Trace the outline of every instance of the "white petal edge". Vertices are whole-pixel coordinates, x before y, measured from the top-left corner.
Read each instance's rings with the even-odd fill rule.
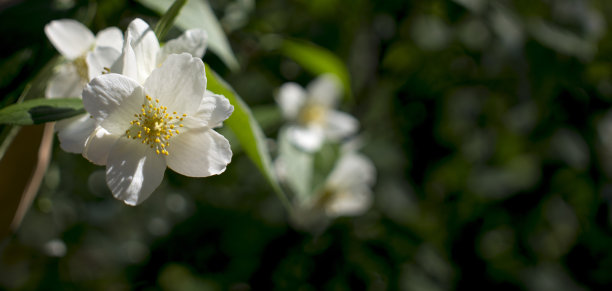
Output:
[[[71,118],[62,120],[56,122],[55,127],[58,132],[58,138],[62,149],[67,152],[81,154],[85,148],[85,144],[87,140],[96,127],[94,121],[89,114],[82,114]]]
[[[70,19],[64,19],[52,21],[45,26],[45,32],[47,36],[56,49],[65,57],[70,60],[73,60],[82,55],[93,45],[95,38],[92,32],[88,28],[78,21]]]
[[[355,118],[349,114],[342,112],[334,110],[329,110],[326,117],[325,133],[327,137],[331,140],[338,141],[355,133],[358,129],[359,125],[359,121]]]
[[[127,204],[133,206],[141,203],[148,198],[151,194],[162,182],[166,166],[163,156],[157,154],[147,146],[141,144],[137,141],[121,138],[114,144],[109,154],[107,162],[106,175],[107,184],[115,197]]]
[[[206,91],[206,81],[204,65],[201,59],[193,57],[186,53],[183,54],[174,54],[169,56],[160,68],[154,70],[144,84],[145,89],[151,98],[160,100],[161,105],[168,107],[169,111],[176,111],[180,114],[185,114],[192,116],[197,112]]]
[[[134,80],[138,80],[138,68],[134,51],[130,44],[131,42],[131,36],[126,34],[126,40],[124,43],[121,55],[111,66],[111,72],[121,74]]]
[[[91,162],[97,165],[106,165],[108,156],[111,149],[116,142],[120,137],[119,135],[114,135],[110,133],[103,128],[98,126],[94,130],[89,136],[85,142],[84,148],[82,152],[82,155]]]
[[[68,98],[66,97],[80,98],[84,87],[87,81],[81,79],[75,66],[71,63],[64,63],[58,67],[50,79],[45,90],[45,96],[48,98]]]
[[[305,102],[307,94],[305,90],[297,83],[290,82],[282,85],[279,90],[276,96],[276,100],[278,104],[285,119],[290,120],[296,120],[301,109]]]
[[[121,135],[129,128],[131,122],[134,118],[134,114],[139,113],[145,97],[143,89],[136,81],[122,75],[116,74],[105,74],[95,78],[87,85],[83,91],[83,104],[86,111],[90,113],[96,121],[98,125],[102,126],[111,133]]]
[[[195,114],[193,119],[186,122],[185,126],[190,127],[198,127],[205,126],[209,128],[214,128],[221,127],[224,121],[230,117],[233,112],[234,108],[225,96],[213,93],[207,90],[204,97],[201,102],[197,112]]]
[[[178,135],[170,140],[170,146],[168,147],[169,155],[165,157],[169,168],[180,174],[191,177],[205,177],[222,173],[230,162],[232,155],[230,145],[227,139],[213,130],[204,128],[206,129],[187,131]]]
[[[121,52],[123,45],[123,34],[121,30],[116,27],[110,27],[105,29],[98,32],[96,36],[95,45],[97,47],[108,47],[112,48],[117,51]]]
[[[158,40],[153,31],[146,22],[141,19],[137,18],[130,23],[126,32],[126,40],[128,40],[134,54],[137,66],[136,69],[138,77],[135,79],[142,84],[155,68],[159,65],[157,59],[158,54],[160,47]]]

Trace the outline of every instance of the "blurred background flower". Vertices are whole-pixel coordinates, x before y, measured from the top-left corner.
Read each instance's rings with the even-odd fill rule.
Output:
[[[223,46],[207,28],[209,48],[204,58],[248,103],[267,136],[276,141],[283,119],[274,101],[274,90],[290,80],[304,87],[324,70],[337,73],[345,93],[338,109],[356,117],[360,121],[361,152],[372,160],[377,172],[372,208],[360,216],[335,218],[324,232],[315,235],[292,227],[280,200],[238,143],[232,142],[234,158],[223,175],[202,179],[190,179],[168,171],[156,194],[135,209],[113,199],[104,181],[104,172],[79,156],[67,154],[55,145],[52,159],[37,196],[18,231],[0,242],[0,286],[7,289],[31,290],[46,289],[278,290],[444,290],[480,288],[506,290],[608,290],[612,285],[612,172],[609,135],[612,98],[612,40],[608,18],[612,13],[612,2],[603,0],[513,1],[458,0],[450,1],[282,0],[228,1],[209,0],[211,10],[218,18],[236,58],[219,53]],[[135,16],[155,24],[159,15],[144,1],[60,1],[27,0],[0,2],[0,28],[7,42],[0,47],[0,106],[15,102],[27,84],[56,53],[42,30],[51,19],[76,18],[94,32],[113,25],[123,30]],[[320,48],[341,60],[345,73]],[[168,40],[183,32],[173,27],[167,36]],[[276,154],[282,145],[271,141],[269,146]],[[187,6],[205,2],[190,0]],[[222,132],[231,140],[231,131]]]

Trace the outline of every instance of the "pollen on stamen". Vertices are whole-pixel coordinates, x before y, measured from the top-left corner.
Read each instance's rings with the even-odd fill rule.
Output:
[[[185,126],[178,122],[183,120],[188,114],[178,114],[175,110],[170,114],[167,107],[160,104],[160,100],[152,98],[147,95],[144,103],[142,106],[140,114],[134,114],[135,119],[130,122],[130,127],[126,132],[126,137],[134,139],[139,139],[141,143],[147,145],[149,148],[154,149],[157,154],[170,155],[166,149],[169,145],[169,139],[181,132],[175,128]]]

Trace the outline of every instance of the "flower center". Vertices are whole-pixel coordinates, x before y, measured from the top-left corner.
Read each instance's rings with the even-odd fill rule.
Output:
[[[318,196],[315,201],[314,205],[319,208],[323,208],[332,201],[337,191],[336,189],[330,187],[326,187],[321,191],[320,191]]]
[[[298,122],[302,124],[320,124],[324,123],[327,111],[326,107],[319,104],[313,103],[306,103],[301,109],[298,115]]]
[[[157,154],[170,155],[166,148],[168,147],[170,138],[180,133],[177,127],[183,127],[182,122],[187,115],[185,114],[179,115],[177,112],[167,113],[167,107],[159,104],[159,99],[153,100],[148,94],[139,114],[134,114],[135,119],[130,122],[130,127],[126,131],[126,138],[139,139],[144,144],[155,150]]]
[[[73,62],[76,68],[77,72],[81,79],[87,82],[89,81],[88,68],[86,60],[86,54],[83,54],[74,60]]]

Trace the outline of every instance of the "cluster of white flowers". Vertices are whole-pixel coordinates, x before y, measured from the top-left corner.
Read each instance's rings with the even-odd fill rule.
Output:
[[[199,29],[187,30],[179,38],[169,41],[162,47],[149,25],[140,19],[135,19],[129,25],[124,35],[118,28],[110,28],[100,31],[96,36],[79,22],[72,20],[58,20],[50,23],[44,28],[47,36],[66,61],[56,69],[56,73],[49,83],[46,92],[47,98],[62,97],[82,97],[87,114],[60,121],[56,124],[61,148],[69,152],[79,153],[95,164],[106,166],[106,181],[114,196],[130,205],[137,205],[146,199],[161,184],[167,166],[179,174],[194,177],[204,177],[223,173],[233,156],[227,139],[213,130],[232,114],[234,108],[225,97],[206,90],[205,66],[200,58],[206,50],[207,34]]]
[[[279,90],[276,99],[288,124],[282,129],[290,143],[306,155],[316,155],[326,142],[341,143],[356,133],[359,125],[358,121],[352,116],[346,113],[334,110],[342,93],[339,80],[333,75],[325,74],[312,81],[305,89],[298,84],[292,82],[284,84]],[[369,209],[373,201],[371,188],[375,182],[376,172],[373,163],[365,156],[357,152],[354,146],[344,142],[341,146],[340,156],[322,186],[313,188],[308,195],[296,195],[296,207],[293,219],[297,226],[311,229],[324,227],[330,218],[341,216],[353,216],[362,214]],[[292,183],[287,183],[287,168],[297,161],[291,161],[291,157],[283,157],[281,152],[276,165],[280,179],[285,181],[290,188]],[[311,178],[314,174],[300,172],[314,169],[305,166],[292,174],[305,179]],[[308,158],[304,161],[312,163],[312,159]],[[293,192],[299,192],[296,188]]]

